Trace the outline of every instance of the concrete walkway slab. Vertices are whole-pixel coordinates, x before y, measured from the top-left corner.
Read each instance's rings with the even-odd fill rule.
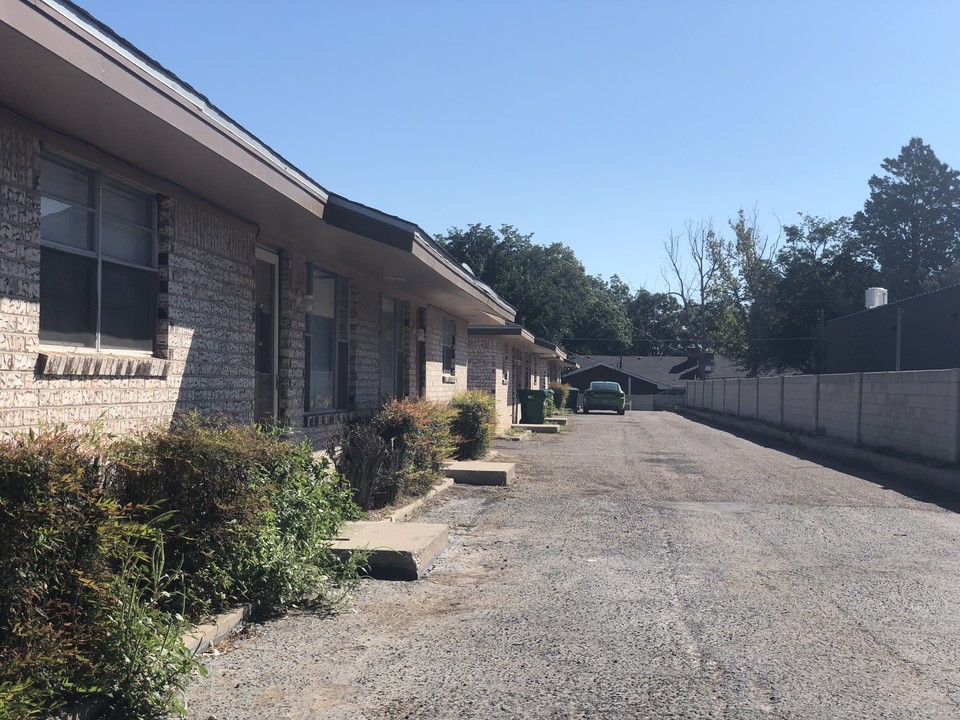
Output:
[[[448,540],[448,526],[444,524],[357,521],[347,523],[332,546],[333,551],[344,556],[360,551],[370,552],[368,562],[370,574],[381,579],[415,580],[424,575],[441,551],[446,547]]]
[[[445,473],[457,483],[475,485],[493,485],[500,486],[509,484],[515,478],[515,463],[509,462],[467,461],[449,463],[445,468]]]
[[[564,416],[553,416],[545,419],[546,423],[551,423],[559,425],[564,426],[568,425],[568,418]]]
[[[555,424],[515,424],[511,427],[527,430],[536,433],[554,434],[559,433],[559,425]]]

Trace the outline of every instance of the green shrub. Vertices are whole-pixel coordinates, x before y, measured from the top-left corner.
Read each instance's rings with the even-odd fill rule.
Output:
[[[169,429],[158,428],[123,442],[112,480],[124,502],[153,507],[172,514],[172,523],[163,529],[167,559],[182,568],[184,581],[176,590],[186,596],[188,617],[195,620],[239,602],[258,601],[261,612],[271,614],[310,595],[322,600],[332,581],[352,578],[330,576],[337,569],[328,545],[343,521],[360,515],[342,478],[332,472],[328,461],[314,458],[309,444],[290,445],[277,430],[226,422],[193,414],[180,417]]]
[[[387,402],[382,409],[373,419],[373,425],[395,453],[396,462],[394,472],[399,493],[414,496],[425,494],[440,476],[443,463],[453,456],[455,444],[451,429],[452,410],[444,404],[423,400],[394,399]]]
[[[562,409],[566,408],[567,403],[572,385],[561,383],[554,383],[549,386],[554,392],[554,404],[557,409]]]
[[[496,426],[496,408],[495,399],[492,394],[479,390],[470,390],[456,394],[450,404],[454,413],[452,431],[457,441],[456,457],[460,460],[473,460],[483,458],[489,451]]]
[[[180,639],[183,619],[159,612],[153,604],[131,607],[130,596],[160,598],[141,578],[147,567],[157,579],[164,577],[157,529],[132,520],[130,512],[106,495],[103,485],[101,453],[94,438],[56,428],[42,433],[19,436],[0,442],[0,605],[0,718],[24,718],[46,713],[92,695],[107,697],[117,717],[160,717],[178,709],[171,690],[181,686],[193,664]]]
[[[328,450],[334,461],[336,468],[350,483],[355,502],[365,511],[385,506],[395,500],[400,490],[398,473],[393,472],[397,464],[389,446],[371,422],[357,422],[346,425],[333,439]]]

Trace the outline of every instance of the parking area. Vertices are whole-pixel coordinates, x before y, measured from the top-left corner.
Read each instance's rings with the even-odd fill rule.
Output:
[[[421,520],[449,523],[452,542],[425,579],[412,583],[365,581],[344,614],[333,619],[298,614],[266,624],[232,650],[208,661],[210,676],[189,691],[191,718],[616,718],[639,717],[732,718],[943,718],[960,716],[960,521],[954,500],[897,485],[883,476],[825,464],[691,421],[670,412],[576,415],[566,433],[500,445],[501,458],[518,462],[518,479],[505,488],[454,487],[430,503]]]

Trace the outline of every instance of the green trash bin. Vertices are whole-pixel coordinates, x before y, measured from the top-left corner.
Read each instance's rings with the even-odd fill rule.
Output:
[[[565,408],[572,410],[575,414],[578,409],[579,389],[575,388],[571,388],[567,397]]]
[[[521,413],[520,424],[544,424],[546,399],[547,395],[545,391],[521,389],[517,391]]]

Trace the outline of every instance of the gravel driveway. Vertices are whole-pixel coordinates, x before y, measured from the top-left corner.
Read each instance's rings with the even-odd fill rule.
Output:
[[[518,462],[518,480],[509,488],[454,487],[432,503],[420,520],[451,524],[451,544],[426,579],[413,583],[364,581],[346,614],[330,619],[296,614],[258,627],[260,634],[207,661],[210,677],[193,685],[188,698],[192,718],[700,718],[960,718],[960,516],[947,498],[912,496],[877,474],[831,467],[667,413],[632,412],[623,417],[594,414],[572,418],[570,432],[501,445],[501,458]]]

